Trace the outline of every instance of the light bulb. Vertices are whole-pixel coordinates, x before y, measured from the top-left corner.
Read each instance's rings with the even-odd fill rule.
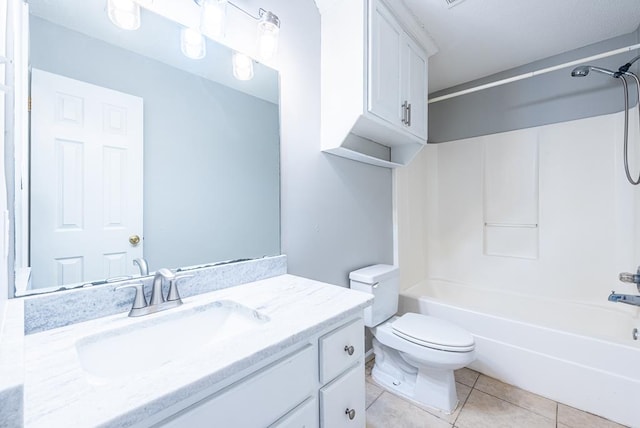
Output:
[[[200,20],[200,31],[208,36],[212,38],[219,38],[224,35],[226,15],[227,0],[205,0],[202,4],[202,8]]]
[[[233,74],[236,79],[241,80],[251,80],[254,75],[253,64],[253,60],[248,56],[238,52],[233,53]]]
[[[264,11],[262,14],[258,23],[258,54],[261,59],[266,60],[273,58],[277,50],[279,34],[279,27],[280,23],[278,17],[269,11]]]
[[[199,31],[191,28],[182,28],[181,33],[181,49],[184,55],[193,59],[200,59],[204,58],[206,51],[205,39]]]
[[[132,0],[108,0],[107,9],[109,18],[113,24],[125,30],[137,30],[140,26],[140,6]]]

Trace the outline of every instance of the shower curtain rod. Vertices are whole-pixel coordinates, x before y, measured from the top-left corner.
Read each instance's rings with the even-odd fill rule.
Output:
[[[428,100],[429,104],[480,91],[486,89],[503,85],[509,83],[552,72],[558,70],[571,67],[595,60],[604,58],[623,53],[632,51],[640,48],[640,44],[636,44],[629,46],[613,50],[599,54],[568,62],[554,66],[545,68],[531,72],[524,73],[516,76],[484,84],[463,90],[437,97]]]

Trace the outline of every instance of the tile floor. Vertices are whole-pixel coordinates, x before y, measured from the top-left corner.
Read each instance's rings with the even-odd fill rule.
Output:
[[[455,372],[457,390],[461,403],[453,414],[448,415],[433,409],[420,407],[383,389],[371,378],[372,360],[366,364],[366,428],[505,428],[619,428],[624,426],[528,392],[486,376],[467,368]]]

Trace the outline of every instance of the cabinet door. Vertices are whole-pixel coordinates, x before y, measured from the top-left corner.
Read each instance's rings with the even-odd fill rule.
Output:
[[[268,428],[318,428],[318,409],[317,400],[313,397],[311,397]]]
[[[358,361],[364,355],[364,325],[362,319],[359,319],[327,334],[319,339],[319,359],[320,381],[324,384],[330,381]]]
[[[320,415],[321,427],[326,428],[365,428],[365,392],[364,365],[362,361],[359,364],[320,390]]]
[[[369,52],[368,95],[368,107],[369,111],[396,126],[402,126],[402,102],[401,67],[402,57],[401,43],[403,32],[393,15],[389,11],[379,0],[373,0],[371,4],[370,19]]]
[[[403,64],[405,82],[404,80],[405,97],[408,101],[410,105],[408,113],[408,130],[413,134],[425,140],[427,139],[427,126],[428,68],[427,56],[421,48],[409,37],[405,37],[403,44],[404,59]]]
[[[311,395],[316,384],[316,347],[308,346],[301,350],[272,364],[243,380],[224,389],[218,393],[186,409],[158,425],[164,428],[192,428],[227,427],[260,428],[270,425]]]

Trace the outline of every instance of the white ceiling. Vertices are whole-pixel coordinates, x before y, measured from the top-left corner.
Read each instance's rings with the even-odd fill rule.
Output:
[[[445,0],[403,0],[423,24],[440,50],[429,61],[429,91],[434,92],[544,58],[635,31],[640,24],[640,0],[459,0],[458,4],[449,8]]]

